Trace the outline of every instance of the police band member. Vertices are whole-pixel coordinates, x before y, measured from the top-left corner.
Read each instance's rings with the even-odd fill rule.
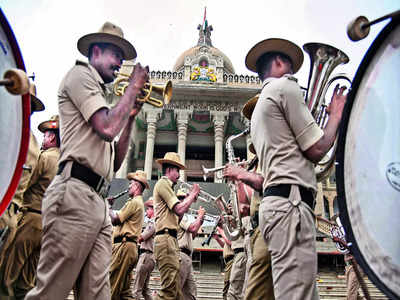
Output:
[[[39,124],[38,128],[44,135],[41,150],[36,164],[24,194],[17,218],[17,224],[15,236],[9,236],[5,247],[1,253],[0,275],[1,281],[1,289],[5,294],[16,299],[24,299],[29,290],[34,287],[36,278],[36,271],[41,247],[42,225],[42,220],[41,209],[44,193],[56,174],[58,161],[60,153],[59,122],[59,118],[57,114],[46,121]]]
[[[154,216],[153,201],[152,197],[143,204],[146,208],[147,223],[145,227],[138,240],[138,242],[140,245],[140,252],[139,259],[137,264],[136,269],[134,284],[133,299],[140,299],[141,296],[146,300],[152,300],[152,294],[149,285],[150,276],[155,266],[155,261],[153,253],[154,236],[155,232],[154,221]]]
[[[246,67],[252,71],[257,72],[262,83],[262,90],[251,119],[251,139],[259,159],[261,173],[264,177],[263,190],[263,198],[259,210],[260,230],[267,244],[271,255],[275,299],[319,299],[316,283],[317,267],[317,260],[313,206],[317,185],[314,164],[324,157],[334,143],[346,97],[343,93],[345,88],[336,87],[329,108],[330,116],[324,131],[319,128],[305,103],[301,89],[293,75],[300,69],[303,61],[303,52],[298,46],[287,40],[273,38],[259,42],[246,55]]]
[[[197,298],[197,289],[194,274],[192,262],[193,246],[193,240],[196,236],[202,225],[204,221],[205,210],[200,206],[198,210],[197,216],[195,220],[191,222],[189,221],[187,215],[183,216],[179,223],[178,236],[178,245],[179,243],[181,261],[180,268],[180,282],[182,290],[183,295],[183,299],[188,300],[193,300]],[[177,198],[181,201],[183,201],[187,195],[185,192],[180,189],[177,192]]]
[[[251,263],[248,272],[247,284],[245,286],[245,291],[244,300],[250,300],[257,298],[262,299],[273,300],[274,296],[271,263],[271,256],[268,250],[268,246],[264,240],[260,232],[258,218],[259,212],[258,212],[261,199],[260,194],[261,194],[264,178],[259,172],[257,163],[248,171],[240,167],[228,164],[223,172],[224,177],[230,180],[243,182],[247,188],[251,187],[253,189],[249,193],[251,199],[250,204],[250,212],[252,232],[250,238]],[[249,120],[251,120],[251,116],[258,99],[258,97],[252,97],[244,106],[241,113]],[[249,150],[252,154],[256,155],[253,144],[250,144]],[[256,156],[252,159],[256,162],[259,160]]]
[[[112,82],[124,59],[129,60],[136,58],[136,50],[123,36],[121,28],[107,21],[98,32],[86,35],[79,39],[77,45],[80,52],[88,58],[88,62],[78,62],[67,72],[60,85],[58,92],[58,105],[60,118],[61,148],[58,172],[48,189],[42,206],[43,226],[42,245],[38,267],[36,287],[27,294],[26,300],[39,299],[65,299],[72,288],[75,287],[75,297],[87,300],[110,300],[109,266],[112,255],[112,227],[108,211],[108,205],[104,198],[113,175],[120,167],[128,149],[130,135],[135,117],[140,111],[142,104],[137,101],[137,97],[148,78],[148,67],[144,68],[137,62],[125,92],[113,108],[109,108],[106,98],[107,90],[105,84]]]
[[[200,190],[198,184],[194,184],[188,195],[181,203],[174,192],[173,187],[177,182],[179,178],[179,171],[186,168],[181,162],[179,155],[173,152],[167,152],[163,159],[157,159],[157,161],[162,167],[162,172],[163,176],[157,182],[153,191],[153,197],[155,212],[155,220],[156,234],[154,244],[154,252],[161,279],[161,289],[156,299],[183,299],[180,283],[179,273],[180,267],[180,251],[177,239],[177,232],[179,228],[179,217],[183,216],[188,210],[191,204],[196,201]]]
[[[130,182],[129,189],[129,199],[122,208],[117,212],[110,209],[110,215],[111,221],[114,226],[113,236],[112,259],[110,270],[110,279],[112,300],[127,299],[132,299],[131,282],[131,273],[138,259],[138,239],[142,230],[144,218],[144,207],[142,195],[145,189],[149,188],[145,171],[137,170],[136,172],[127,174],[127,178]],[[112,199],[110,203],[112,206]]]

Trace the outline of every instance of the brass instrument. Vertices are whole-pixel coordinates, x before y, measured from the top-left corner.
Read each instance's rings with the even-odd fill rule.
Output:
[[[203,172],[203,178],[205,182],[208,174],[212,173],[217,172],[224,169],[227,166],[225,165],[219,167],[211,168],[205,168],[203,164],[202,166]],[[237,166],[247,165],[253,160],[251,159],[246,161],[242,161],[236,164],[239,165]]]
[[[222,216],[224,222],[223,227],[225,235],[232,241],[237,240],[240,236],[243,231],[240,211],[239,202],[237,195],[237,191],[235,182],[229,182],[228,184],[230,191],[230,197],[229,202],[232,206],[232,214],[227,214]],[[238,134],[229,137],[226,142],[226,148],[228,156],[228,162],[233,165],[238,164],[235,157],[232,141],[242,136],[244,136],[250,133],[250,129],[248,128],[242,132]],[[223,209],[229,212],[228,208],[225,204]],[[225,203],[221,203],[222,206]]]
[[[204,216],[204,220],[208,221],[209,222],[215,222],[215,221],[219,216],[214,215],[210,214],[209,214],[206,212]],[[194,208],[189,208],[188,213],[194,216],[197,216],[198,214],[198,210],[192,209]]]
[[[155,85],[149,82],[146,82],[144,88],[141,90],[144,96],[142,98],[138,97],[138,101],[152,105],[156,107],[162,107],[166,104],[170,103],[172,96],[172,81],[168,80],[164,85]],[[115,73],[120,77],[115,80],[113,88],[113,91],[116,96],[120,96],[124,95],[126,89],[129,84],[129,80],[130,76],[129,74],[119,73]],[[161,100],[150,96],[152,92],[156,93],[162,96],[164,98]]]
[[[220,199],[225,202],[222,194],[216,197],[202,190],[200,190],[197,199],[204,202],[213,204],[218,201],[221,201],[218,199]],[[179,188],[183,190],[186,193],[190,193],[188,192],[192,189],[193,185],[183,181],[179,180],[178,179],[179,187]]]
[[[308,81],[308,85],[306,97],[306,102],[318,126],[322,129],[325,127],[328,119],[328,115],[326,109],[328,105],[325,97],[328,90],[332,83],[337,80],[347,80],[351,85],[351,80],[343,73],[333,75],[330,79],[330,76],[334,68],[341,64],[346,64],[349,60],[348,56],[340,50],[332,46],[320,43],[308,43],[303,45],[303,49],[310,55],[310,72]],[[329,176],[333,168],[336,152],[337,139],[328,154],[316,165],[316,171],[317,181],[321,181]]]

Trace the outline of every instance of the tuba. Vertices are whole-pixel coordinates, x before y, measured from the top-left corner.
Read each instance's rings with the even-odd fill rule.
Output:
[[[159,108],[164,106],[164,104],[169,104],[171,100],[172,96],[172,81],[168,80],[164,85],[155,85],[149,82],[146,82],[144,88],[140,91],[142,91],[143,97],[138,99],[140,102],[147,103],[154,106]],[[113,92],[116,96],[120,96],[124,95],[126,89],[129,84],[130,75],[122,73],[117,73],[118,77],[114,82],[113,88]],[[150,96],[152,92],[156,93],[162,96],[162,100]]]
[[[310,55],[310,71],[307,92],[305,100],[318,126],[322,129],[324,128],[328,120],[328,115],[326,111],[328,104],[325,97],[328,90],[334,81],[339,80],[343,80],[348,81],[351,85],[351,81],[345,74],[341,73],[336,74],[331,77],[332,71],[339,65],[349,63],[349,58],[345,53],[338,49],[332,46],[320,43],[308,43],[303,45],[303,49]],[[320,182],[329,176],[333,169],[336,151],[337,137],[334,144],[326,156],[321,161],[317,163],[315,167],[317,179]]]

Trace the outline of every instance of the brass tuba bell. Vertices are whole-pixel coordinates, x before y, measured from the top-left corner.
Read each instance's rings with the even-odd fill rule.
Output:
[[[144,88],[141,90],[143,95],[142,97],[138,97],[138,101],[152,105],[156,107],[162,107],[166,104],[170,103],[172,96],[172,81],[168,80],[164,85],[155,85],[149,82],[146,82]],[[126,89],[129,84],[130,75],[122,73],[117,73],[120,78],[116,79],[113,86],[113,91],[116,96],[120,96],[124,95]],[[152,91],[153,92],[162,96],[162,100],[151,96]]]
[[[347,74],[339,73],[331,76],[333,70],[338,66],[342,64],[346,64],[349,60],[348,56],[342,51],[330,45],[319,43],[308,43],[303,45],[303,49],[310,55],[310,72],[308,81],[308,85],[306,97],[306,102],[318,126],[322,129],[325,127],[328,119],[328,115],[326,109],[328,105],[325,97],[328,90],[334,81],[339,80],[347,80],[351,85],[351,80],[345,75]],[[336,153],[337,137],[334,144],[328,153],[315,167],[317,181],[321,181],[329,176],[333,168]]]

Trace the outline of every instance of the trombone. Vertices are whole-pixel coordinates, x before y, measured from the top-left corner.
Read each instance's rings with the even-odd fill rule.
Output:
[[[171,100],[172,96],[172,81],[168,80],[164,85],[155,85],[149,82],[146,82],[142,90],[141,90],[144,96],[142,98],[138,97],[138,101],[152,105],[159,108],[164,106],[164,104],[169,104]],[[113,92],[116,96],[120,96],[124,95],[126,89],[129,84],[130,75],[124,73],[114,72],[119,78],[116,79],[113,86]],[[156,93],[162,96],[162,100],[150,96],[152,92]]]

